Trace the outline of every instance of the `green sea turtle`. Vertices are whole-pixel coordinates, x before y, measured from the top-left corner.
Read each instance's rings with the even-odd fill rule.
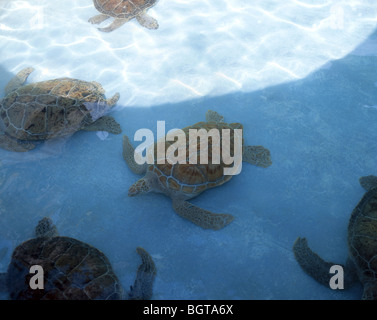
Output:
[[[200,122],[191,126],[182,129],[185,134],[185,138],[189,136],[190,129],[205,129],[206,133],[215,128],[220,134],[220,142],[216,146],[213,142],[216,140],[209,139],[208,148],[208,164],[202,164],[200,160],[197,164],[189,163],[190,149],[190,139],[185,140],[183,157],[184,163],[171,164],[165,156],[162,159],[162,164],[156,162],[159,161],[155,153],[153,164],[138,164],[134,156],[134,149],[126,135],[123,138],[123,156],[126,162],[132,171],[137,174],[145,174],[145,176],[132,185],[129,189],[128,196],[134,196],[152,191],[165,194],[171,198],[173,207],[177,214],[206,229],[212,229],[217,230],[222,228],[229,224],[234,218],[231,214],[217,214],[200,208],[186,201],[197,196],[207,189],[219,186],[230,180],[234,176],[224,174],[224,168],[229,168],[233,164],[225,164],[223,156],[224,146],[223,130],[229,130],[230,136],[228,146],[231,153],[235,150],[235,129],[241,129],[244,127],[239,123],[234,123],[228,124],[223,121],[223,117],[214,111],[209,110],[206,114],[206,122]],[[239,153],[242,153],[242,160],[255,165],[263,167],[269,167],[272,163],[270,157],[270,151],[262,146],[244,146],[242,135],[241,140],[242,145],[238,146]],[[212,149],[220,146],[217,153],[222,155],[220,161],[212,161]],[[168,152],[170,146],[175,142],[165,141],[164,137],[165,148]],[[199,148],[195,150],[194,154],[199,155],[201,143]],[[154,153],[158,149],[157,145],[158,141],[155,144]]]
[[[359,179],[361,186],[367,191],[353,211],[351,215],[348,227],[348,247],[349,255],[346,266],[325,261],[310,249],[305,238],[299,238],[294,242],[293,250],[295,257],[299,264],[306,273],[325,286],[329,286],[330,278],[335,275],[329,273],[330,268],[335,265],[339,265],[343,267],[344,273],[344,288],[347,289],[351,284],[357,280],[361,282],[364,288],[362,299],[367,300],[377,300],[377,176],[366,176]]]
[[[145,300],[152,297],[154,279],[156,274],[156,268],[151,256],[141,246],[136,249],[142,260],[142,264],[138,268],[136,279],[128,294],[125,293],[108,259],[102,252],[90,245],[75,239],[58,235],[56,227],[49,218],[43,218],[38,224],[35,230],[36,237],[20,244],[14,251],[7,272],[0,274],[0,291],[9,293],[9,298],[13,300],[116,300],[124,299]],[[41,266],[43,271],[43,289],[32,288],[30,284],[35,282],[30,279],[35,275],[35,271],[30,273],[32,266]]]
[[[111,17],[114,17],[115,19],[108,27],[102,28],[97,28],[101,31],[106,32],[110,32],[118,28],[130,20],[134,18],[143,26],[149,29],[157,29],[159,26],[157,20],[147,15],[146,11],[150,8],[156,4],[157,0],[93,0],[94,6],[101,14],[95,16],[89,19],[89,22],[93,24],[98,24],[102,22]]]
[[[104,114],[120,99],[118,92],[111,98],[107,100],[104,94],[104,90],[98,82],[89,82],[68,78],[62,78],[23,85],[27,78],[34,68],[25,68],[18,73],[8,84],[5,89],[5,96],[0,102],[0,147],[8,150],[21,152],[30,150],[35,147],[35,141],[68,136],[79,130],[94,131],[106,131],[116,134],[121,133],[120,125],[111,117]]]

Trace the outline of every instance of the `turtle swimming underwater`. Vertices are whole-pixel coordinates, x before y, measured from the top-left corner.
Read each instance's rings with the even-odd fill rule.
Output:
[[[146,164],[140,165],[135,161],[134,154],[134,149],[130,142],[126,134],[123,138],[123,156],[132,171],[137,174],[146,174],[143,178],[139,180],[130,187],[128,195],[133,196],[151,191],[156,192],[163,193],[171,198],[173,207],[177,214],[206,229],[212,229],[217,230],[222,228],[229,224],[234,218],[231,214],[217,214],[200,208],[186,201],[197,196],[204,191],[211,188],[219,186],[230,180],[232,175],[224,175],[224,169],[231,166],[224,164],[223,156],[219,162],[212,161],[212,154],[211,149],[216,147],[210,139],[208,145],[208,164],[194,164],[188,162],[189,154],[189,139],[186,139],[185,150],[185,164],[182,163],[170,164],[167,158],[162,159],[162,164],[157,163],[157,157],[154,155],[154,164]],[[239,123],[234,123],[228,124],[223,121],[223,117],[214,111],[209,110],[206,114],[206,122],[200,122],[191,126],[182,129],[188,138],[190,129],[204,129],[208,131],[212,129],[217,129],[220,133],[221,147],[223,150],[223,129],[230,131],[230,151],[236,150],[234,141],[235,129],[241,129],[244,127]],[[261,167],[267,167],[272,164],[269,150],[261,146],[244,146],[242,138],[242,145],[239,149],[242,154],[242,160]],[[172,143],[165,140],[165,150],[167,150]],[[158,141],[156,141],[154,150],[156,151]],[[195,149],[195,154],[199,154],[199,150]]]
[[[357,280],[361,282],[364,288],[362,299],[367,300],[377,300],[377,294],[377,214],[377,176],[366,176],[359,179],[361,186],[367,191],[353,211],[351,215],[348,227],[348,247],[349,255],[346,265],[342,266],[344,270],[344,288],[347,289],[351,284]],[[330,279],[333,275],[328,272],[333,265],[340,265],[330,262],[326,262],[310,249],[305,238],[298,238],[294,244],[293,249],[295,257],[303,270],[317,281],[325,286],[329,286]]]
[[[94,6],[101,14],[95,16],[89,19],[89,22],[93,24],[99,24],[109,18],[114,16],[115,20],[107,27],[103,28],[97,28],[101,31],[106,32],[110,32],[118,28],[130,20],[134,18],[143,26],[149,29],[158,29],[159,26],[157,20],[147,15],[146,11],[150,8],[156,4],[157,0],[93,0]]]
[[[118,300],[126,298],[136,300],[146,300],[152,297],[154,280],[156,273],[156,268],[151,256],[142,248],[138,246],[137,251],[143,261],[138,269],[136,279],[127,296],[124,291],[107,258],[102,252],[90,245],[72,238],[59,236],[55,226],[49,218],[42,218],[35,229],[36,238],[26,241],[18,246],[14,251],[7,272],[0,274],[0,291],[7,292],[11,300]],[[44,289],[31,289],[30,283],[33,276],[29,269],[34,265],[42,266]]]
[[[104,114],[115,105],[119,98],[118,92],[111,98],[107,100],[104,94],[104,90],[98,82],[88,82],[70,78],[62,78],[23,85],[33,68],[25,68],[18,73],[8,84],[5,89],[6,96],[0,101],[0,146],[6,150],[22,152],[33,149],[36,145],[31,141],[44,140],[60,137],[68,136],[79,130],[94,131],[106,131],[116,134],[121,134],[120,125],[111,117]]]

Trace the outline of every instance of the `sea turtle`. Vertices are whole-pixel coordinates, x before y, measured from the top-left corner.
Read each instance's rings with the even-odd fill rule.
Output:
[[[223,156],[224,146],[223,130],[230,130],[230,147],[230,152],[236,151],[235,134],[235,129],[243,129],[242,124],[238,123],[226,124],[222,116],[214,111],[209,110],[206,114],[206,122],[200,122],[182,129],[185,135],[184,139],[188,137],[191,129],[204,129],[206,133],[213,129],[217,130],[220,135],[220,143],[214,144],[215,139],[209,139],[208,148],[208,164],[204,164],[200,160],[198,164],[189,163],[190,149],[190,139],[183,140],[184,151],[183,156],[184,163],[180,162],[173,164],[168,160],[169,156],[158,159],[155,153],[154,162],[145,163],[141,165],[135,160],[134,149],[126,135],[123,138],[123,157],[132,171],[137,174],[146,174],[143,178],[134,183],[129,189],[128,196],[134,196],[152,191],[165,194],[171,198],[173,207],[177,214],[206,229],[218,230],[229,224],[235,218],[229,214],[216,214],[193,205],[186,200],[193,198],[208,189],[219,186],[230,180],[233,175],[224,175],[224,169],[231,167],[231,164],[225,164]],[[243,161],[266,168],[272,164],[269,150],[261,146],[244,146],[242,135],[238,147]],[[218,153],[222,155],[219,161],[212,161],[212,150],[219,146]],[[168,151],[173,142],[166,141],[164,137],[162,144],[166,144],[164,149]],[[192,153],[198,156],[201,143],[198,148]],[[158,140],[155,144],[154,153],[158,148]]]
[[[50,218],[46,217],[40,220],[35,230],[36,237],[20,244],[14,251],[6,273],[0,273],[0,291],[9,293],[9,298],[13,300],[114,300],[126,299],[145,300],[151,298],[153,290],[153,283],[156,273],[155,265],[151,256],[141,246],[136,249],[142,260],[142,264],[139,267],[134,285],[130,287],[130,292],[126,295],[119,281],[112,268],[108,259],[101,251],[90,245],[70,237],[59,236],[56,228]],[[43,272],[43,288],[32,288],[31,284],[41,284],[31,278],[37,275],[35,271],[31,272],[33,266],[40,266],[39,272]]]
[[[108,27],[102,28],[97,28],[101,31],[106,32],[110,32],[118,28],[130,20],[134,18],[143,26],[149,29],[158,29],[159,26],[157,20],[153,18],[146,14],[147,10],[156,4],[157,0],[93,0],[94,6],[101,14],[95,16],[89,19],[89,22],[93,24],[99,24],[110,17],[114,17],[115,19]]]
[[[325,286],[329,286],[330,278],[335,275],[329,273],[330,268],[335,265],[340,265],[344,271],[344,288],[347,289],[351,284],[357,280],[361,282],[364,288],[362,299],[369,300],[373,300],[377,299],[377,177],[372,175],[359,178],[360,185],[367,191],[353,211],[351,215],[348,227],[348,246],[349,256],[345,266],[325,261],[312,251],[308,246],[306,238],[298,238],[295,242],[293,248],[295,257],[299,264],[306,273]]]
[[[9,82],[5,89],[5,96],[0,102],[0,147],[12,151],[27,151],[33,149],[36,145],[31,141],[44,140],[59,137],[68,136],[79,130],[94,131],[106,131],[116,134],[121,133],[120,125],[110,116],[104,115],[119,99],[118,92],[111,98],[106,100],[102,86],[96,82],[88,82],[70,78],[62,78],[23,85],[29,75],[34,69],[29,67],[22,70]]]

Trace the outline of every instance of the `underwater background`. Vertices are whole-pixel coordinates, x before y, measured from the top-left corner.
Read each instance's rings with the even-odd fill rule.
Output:
[[[4,97],[3,89],[15,73],[28,66],[36,68],[26,83],[66,77],[102,83],[108,98],[118,91],[121,97],[111,114],[121,125],[123,131],[120,135],[81,131],[64,140],[50,140],[25,153],[15,153],[0,149],[0,272],[5,272],[15,246],[33,237],[35,224],[44,216],[51,217],[61,234],[89,243],[105,253],[125,289],[132,284],[140,261],[135,249],[141,245],[153,256],[157,269],[153,299],[361,299],[362,288],[359,283],[346,291],[334,291],[320,285],[303,272],[294,258],[292,246],[298,236],[306,237],[312,249],[326,260],[344,264],[347,258],[347,228],[350,214],[365,192],[358,183],[359,177],[377,173],[377,7],[373,0],[334,1],[222,0],[216,1],[161,0],[147,12],[159,21],[159,30],[145,29],[134,19],[111,33],[102,33],[87,20],[98,13],[90,0],[43,1],[0,1],[0,98]],[[156,134],[157,121],[166,121],[166,131],[204,121],[208,108],[222,114],[227,122],[242,122],[245,144],[262,145],[270,150],[273,164],[265,169],[244,163],[241,174],[222,186],[209,190],[192,200],[193,204],[214,212],[232,214],[236,219],[220,231],[204,230],[175,214],[169,197],[154,193],[132,198],[127,196],[128,188],[141,177],[131,172],[122,156],[122,135],[126,134],[132,138],[137,129],[148,128]]]

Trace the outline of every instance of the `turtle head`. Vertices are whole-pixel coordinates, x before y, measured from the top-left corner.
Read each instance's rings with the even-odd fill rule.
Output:
[[[377,177],[373,175],[368,175],[370,176],[364,176],[360,178],[359,179],[360,185],[367,191],[369,191],[375,188],[377,188]]]
[[[130,187],[128,192],[128,196],[135,196],[140,194],[147,193],[151,191],[151,185],[149,179],[148,179],[144,177],[136,182]]]
[[[44,217],[44,218],[40,220],[35,230],[35,233],[36,237],[54,237],[58,236],[58,233],[56,227],[53,223],[51,219],[47,217]]]

